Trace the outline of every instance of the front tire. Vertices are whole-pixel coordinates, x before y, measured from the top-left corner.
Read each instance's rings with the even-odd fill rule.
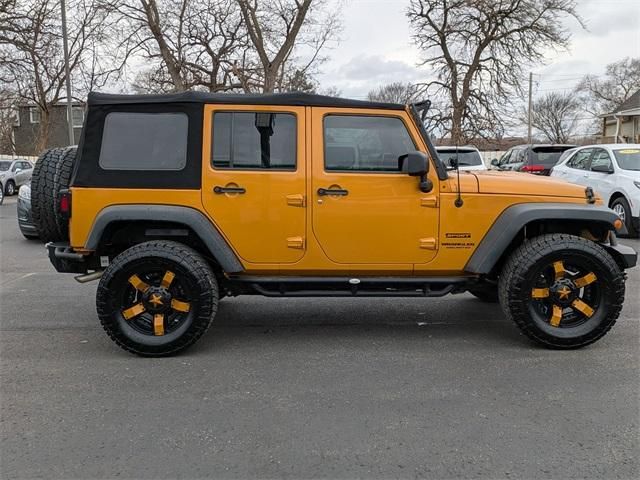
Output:
[[[619,266],[606,250],[596,243],[581,237],[564,234],[547,234],[528,240],[513,252],[504,267],[499,280],[500,303],[507,317],[514,321],[523,333],[535,341],[549,348],[564,349],[578,348],[591,344],[605,335],[615,323],[621,311],[625,292],[624,276]]]
[[[638,237],[639,233],[634,227],[632,217],[631,207],[625,197],[618,197],[612,202],[611,207],[616,213],[624,223],[626,227],[628,232],[628,236],[633,238]]]
[[[133,246],[116,257],[104,272],[97,290],[97,310],[102,326],[115,343],[127,351],[143,356],[168,356],[183,350],[195,343],[208,329],[217,311],[218,299],[218,288],[214,272],[204,258],[194,250],[177,242],[167,241],[150,241]]]
[[[8,180],[5,187],[5,192],[6,196],[12,196],[14,195],[16,190],[15,185],[15,184],[12,180]]]

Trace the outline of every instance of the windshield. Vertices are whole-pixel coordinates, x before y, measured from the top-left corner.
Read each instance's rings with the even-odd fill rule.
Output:
[[[1,161],[0,164],[0,171],[5,171],[9,170],[10,167],[12,162],[6,161]]]
[[[532,164],[539,164],[550,167],[555,165],[565,151],[572,148],[571,146],[560,147],[556,146],[550,146],[548,147],[534,147],[531,154],[532,156]]]
[[[620,168],[625,170],[640,171],[640,149],[623,149],[621,150],[614,150],[614,154]]]
[[[455,149],[442,150],[438,149],[438,155],[447,167],[453,166],[451,159],[455,160],[457,156],[459,162],[459,166],[475,166],[482,165],[483,163],[479,153],[475,150],[469,151],[458,150],[457,154]]]

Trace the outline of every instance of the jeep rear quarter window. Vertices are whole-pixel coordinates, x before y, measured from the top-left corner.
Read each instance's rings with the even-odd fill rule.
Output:
[[[296,115],[285,113],[257,112],[215,112],[213,123],[213,132],[212,165],[218,169],[257,169],[296,170]]]
[[[327,115],[324,120],[325,170],[330,171],[358,171],[399,172],[399,166],[398,157],[416,149],[415,145],[404,124],[399,118],[388,117],[342,115]]]
[[[99,159],[99,166],[105,170],[181,170],[186,166],[187,150],[188,116],[183,113],[150,113],[110,112],[105,119],[103,136]]]

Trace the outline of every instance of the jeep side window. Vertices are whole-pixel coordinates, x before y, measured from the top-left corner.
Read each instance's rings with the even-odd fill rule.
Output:
[[[336,171],[395,172],[399,171],[399,164],[398,157],[416,149],[415,145],[401,119],[394,117],[343,115],[329,115],[324,118],[324,162],[326,171]]]
[[[568,161],[567,166],[575,169],[586,170],[590,168],[589,160],[591,156],[593,149],[585,149],[579,151]]]
[[[215,112],[213,120],[212,147],[212,157],[211,162],[214,168],[221,169],[258,169],[295,170],[296,166],[297,130],[295,115],[287,113],[255,112]]]
[[[106,115],[99,158],[99,166],[104,170],[175,171],[182,170],[186,164],[187,158],[188,116],[183,113],[162,113],[112,112]]]

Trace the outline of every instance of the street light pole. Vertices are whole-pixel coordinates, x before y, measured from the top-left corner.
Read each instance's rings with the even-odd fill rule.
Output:
[[[531,72],[529,73],[528,100],[528,143],[531,144],[532,142],[532,95],[533,73]]]
[[[68,131],[69,145],[74,145],[75,143],[73,124],[72,111],[71,83],[69,61],[68,38],[67,29],[65,0],[60,0],[61,4],[61,16],[63,40],[64,62],[66,82],[67,108],[67,117]]]

